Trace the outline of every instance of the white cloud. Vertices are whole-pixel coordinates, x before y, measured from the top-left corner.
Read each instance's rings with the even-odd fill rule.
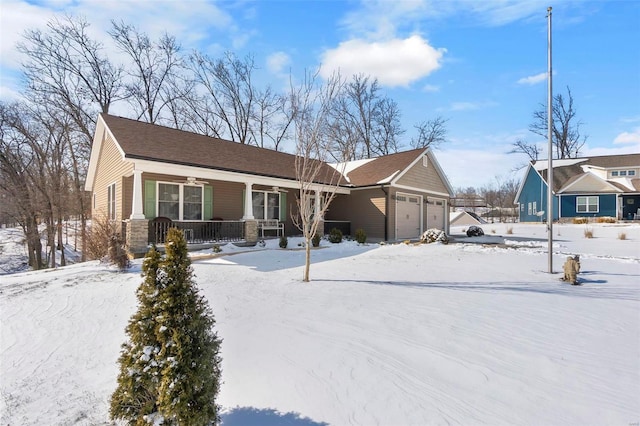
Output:
[[[533,85],[546,81],[548,73],[547,72],[543,72],[532,76],[523,77],[516,82],[519,84],[524,84]]]
[[[438,86],[427,84],[422,88],[423,93],[424,92],[431,92],[431,93],[440,91],[440,87]]]
[[[497,105],[495,102],[491,101],[477,102],[473,102],[463,101],[461,102],[452,102],[449,107],[449,111],[466,111],[477,110],[490,107],[493,107]]]
[[[272,54],[267,57],[267,66],[270,72],[277,75],[284,72],[286,67],[290,65],[292,59],[284,52],[279,51]]]
[[[633,116],[629,117],[622,117],[620,120],[620,122],[625,123],[633,123],[640,122],[640,116]]]
[[[640,126],[629,132],[622,132],[614,139],[613,144],[640,144]]]
[[[172,1],[155,2],[74,0],[52,0],[35,4],[22,0],[1,0],[0,5],[0,26],[2,30],[0,41],[0,66],[16,69],[22,60],[15,47],[26,29],[44,29],[47,22],[55,18],[62,19],[67,15],[84,17],[90,25],[89,34],[109,48],[113,46],[107,33],[111,26],[111,19],[133,25],[149,35],[152,39],[156,39],[165,32],[176,37],[185,49],[197,47],[209,38],[217,31],[236,46],[249,42],[245,28],[238,28],[229,14],[215,3],[204,0],[194,0],[182,2]],[[204,50],[211,46],[205,45]]]
[[[480,108],[480,104],[471,102],[453,102],[450,106],[450,110],[453,111],[461,111],[476,110]]]
[[[380,84],[386,86],[406,86],[417,80],[427,76],[441,67],[442,58],[447,49],[438,49],[429,45],[428,41],[417,35],[404,39],[392,39],[384,41],[368,41],[361,39],[352,39],[341,43],[334,49],[326,50],[322,56],[322,66],[321,75],[327,79],[334,71],[340,71],[343,77],[349,77],[354,74],[361,74],[370,75],[378,79]]]

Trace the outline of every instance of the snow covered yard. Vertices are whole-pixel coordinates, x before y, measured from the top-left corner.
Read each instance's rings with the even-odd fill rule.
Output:
[[[225,409],[223,424],[359,425],[464,424],[630,424],[640,422],[640,225],[589,225],[595,238],[584,238],[585,225],[554,225],[554,274],[547,273],[547,237],[544,225],[483,225],[485,237],[467,238],[460,229],[452,229],[456,244],[361,246],[348,241],[312,252],[311,283],[301,283],[303,251],[278,249],[275,239],[265,249],[195,261],[196,280],[213,308],[222,342],[223,384],[219,401]],[[136,307],[135,290],[141,281],[139,261],[125,274],[94,261],[43,272],[28,272],[0,276],[1,349],[0,354],[2,424],[108,424],[108,400],[116,385],[117,361],[126,323]],[[581,254],[581,287],[559,281],[565,257]],[[223,254],[242,251],[225,245]],[[297,248],[297,239],[290,239],[289,248]]]

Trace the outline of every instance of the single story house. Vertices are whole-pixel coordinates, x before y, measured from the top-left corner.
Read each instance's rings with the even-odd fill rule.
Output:
[[[296,193],[300,189],[295,175],[295,155],[242,144],[102,113],[97,121],[85,188],[91,195],[92,217],[102,216],[121,224],[129,249],[134,253],[144,252],[150,243],[162,243],[168,225],[182,228],[189,243],[237,240],[253,243],[267,235],[301,235],[290,216],[296,212]],[[434,227],[448,232],[448,203],[454,192],[430,149],[415,149],[376,158],[356,161],[338,165],[323,163],[327,176],[337,169],[343,173],[340,184],[324,218],[324,231],[337,227],[349,234],[361,227],[371,241],[418,238],[425,229]],[[318,194],[327,189],[326,183],[316,182],[315,187]]]
[[[612,217],[618,219],[640,219],[640,154],[624,154],[622,155],[596,156],[584,158],[562,159],[552,161],[553,173],[553,221],[578,217]],[[548,200],[547,191],[548,161],[533,161],[528,165],[514,201],[519,205],[519,222],[539,222],[547,220],[548,210],[547,206]]]

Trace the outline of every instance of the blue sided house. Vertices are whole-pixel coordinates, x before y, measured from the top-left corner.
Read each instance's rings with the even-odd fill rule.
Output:
[[[615,155],[553,160],[553,221],[584,217],[594,218],[601,217],[611,217],[621,220],[640,220],[640,154]],[[515,203],[519,205],[519,222],[546,222],[549,209],[547,207],[548,201],[547,192],[548,160],[531,161],[528,166],[516,196]]]

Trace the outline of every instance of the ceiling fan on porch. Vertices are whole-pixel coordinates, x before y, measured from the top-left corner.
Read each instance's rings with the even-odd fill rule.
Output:
[[[194,177],[187,177],[186,180],[179,181],[175,181],[173,182],[180,183],[187,185],[204,185],[209,183],[205,181],[200,181],[198,180]]]
[[[281,188],[278,186],[273,186],[272,189],[273,192],[284,192],[284,193],[288,192],[288,190]]]

